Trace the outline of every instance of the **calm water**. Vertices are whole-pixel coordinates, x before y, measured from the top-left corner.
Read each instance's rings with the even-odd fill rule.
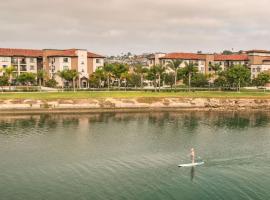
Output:
[[[0,116],[0,122],[0,200],[6,200],[26,199],[30,200],[35,199],[107,199],[151,199],[155,200],[178,199],[186,200],[191,199],[237,199],[270,199],[270,113],[204,113],[185,112],[181,113],[109,114],[74,115]],[[177,164],[190,162],[188,154],[190,147],[194,147],[199,158],[205,161],[205,165],[194,168],[178,168]]]

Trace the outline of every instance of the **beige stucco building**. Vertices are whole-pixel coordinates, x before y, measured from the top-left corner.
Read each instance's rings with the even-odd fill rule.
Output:
[[[197,64],[198,71],[205,74],[214,72],[211,67],[211,65],[216,63],[220,64],[222,69],[224,70],[234,65],[240,64],[245,66],[251,70],[251,78],[256,78],[259,73],[265,71],[270,71],[270,51],[262,50],[252,50],[241,53],[228,55],[220,54],[207,54],[185,53],[174,53],[162,54],[158,53],[149,58],[149,67],[150,67],[156,64],[160,64],[167,65],[170,60],[174,60],[178,59],[183,61],[180,67],[185,67],[185,62],[189,63],[193,63]]]
[[[25,72],[30,72],[37,73],[38,70],[43,69],[46,71],[49,78],[53,78],[57,81],[59,86],[62,86],[66,83],[58,76],[58,72],[67,69],[73,69],[79,72],[79,78],[77,82],[77,86],[81,88],[87,88],[89,75],[95,71],[98,67],[102,67],[104,64],[104,56],[89,52],[84,49],[68,49],[64,50],[50,49],[37,50],[25,49],[14,49],[0,48],[0,68],[2,68],[2,73],[4,73],[4,69],[9,66],[14,66],[15,68],[14,75],[19,75]]]

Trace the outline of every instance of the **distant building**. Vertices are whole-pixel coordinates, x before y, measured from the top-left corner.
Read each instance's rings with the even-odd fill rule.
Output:
[[[11,65],[15,67],[15,76],[25,72],[30,72],[37,73],[38,70],[43,69],[47,72],[49,78],[55,78],[60,86],[65,84],[57,74],[57,72],[67,69],[73,69],[79,72],[79,79],[76,85],[81,88],[87,88],[89,75],[93,73],[98,67],[104,66],[104,58],[106,57],[100,55],[89,52],[83,49],[69,49],[65,50],[49,49],[40,50],[20,49],[14,49],[0,48],[0,67],[5,68]]]
[[[245,66],[251,70],[251,78],[256,78],[259,73],[265,71],[270,71],[270,51],[262,50],[251,50],[246,52],[238,53],[234,53],[229,55],[221,54],[209,54],[187,53],[172,53],[164,54],[158,53],[153,55],[149,57],[148,66],[150,67],[157,64],[168,65],[169,61],[178,59],[183,61],[180,67],[185,67],[185,62],[190,63],[196,63],[198,67],[198,71],[202,73],[212,73],[214,72],[211,67],[212,64],[219,63],[222,69],[224,70],[235,65],[240,64]]]

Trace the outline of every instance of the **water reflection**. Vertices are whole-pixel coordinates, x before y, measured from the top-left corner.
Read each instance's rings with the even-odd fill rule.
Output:
[[[193,181],[195,174],[195,167],[191,167],[190,176],[190,180]]]
[[[241,112],[243,113],[236,112],[190,112],[160,112],[158,113],[111,113],[89,114],[85,114],[81,115],[77,114],[67,115],[52,114],[32,115],[0,116],[0,134],[6,133],[7,130],[12,129],[18,130],[28,128],[36,128],[34,127],[42,128],[55,129],[59,127],[66,128],[73,127],[86,126],[85,120],[87,120],[89,124],[114,122],[127,124],[127,122],[136,121],[137,125],[148,123],[163,129],[167,123],[176,130],[184,129],[190,132],[193,132],[203,126],[207,126],[231,129],[244,129],[250,127],[255,127],[268,126],[270,122],[270,112]]]

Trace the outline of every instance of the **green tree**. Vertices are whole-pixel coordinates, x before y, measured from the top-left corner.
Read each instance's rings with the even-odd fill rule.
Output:
[[[9,67],[5,68],[4,73],[5,71],[5,75],[8,77],[9,83],[9,90],[11,90],[11,85],[13,77],[13,74],[15,70],[15,67],[11,66],[7,66]]]
[[[120,77],[120,81],[123,80],[124,80],[125,86],[125,90],[127,86],[127,84],[130,78],[130,74],[126,71],[122,73]]]
[[[144,67],[140,64],[138,66],[137,64],[134,68],[134,72],[140,76],[140,85],[141,89],[143,88],[144,78],[148,71],[148,69]]]
[[[246,84],[250,82],[251,73],[250,70],[242,65],[236,65],[231,68],[228,69],[226,75],[227,80],[229,84],[233,85],[237,85],[237,89],[240,93],[241,84],[242,85]]]
[[[98,80],[98,87],[101,88],[102,81],[105,80],[105,73],[103,68],[98,68],[97,70],[96,68],[95,75]]]
[[[225,55],[229,55],[233,54],[233,52],[229,50],[225,50],[221,53]]]
[[[17,78],[17,80],[20,84],[25,85],[27,86],[27,90],[28,90],[28,86],[31,84],[32,86],[36,80],[36,74],[29,72],[25,72],[27,73],[21,73]]]
[[[45,86],[48,87],[54,88],[57,87],[58,83],[55,79],[51,78],[53,79],[50,79],[45,82]]]
[[[158,84],[160,89],[160,83],[161,77],[165,71],[165,67],[161,65],[153,65],[148,72],[148,79],[153,81],[155,90],[156,93],[157,89],[157,86]]]
[[[166,70],[166,67],[160,64],[156,66],[157,74],[158,78],[158,82],[159,90],[160,92],[161,83],[161,79],[164,74]]]
[[[4,86],[8,85],[9,81],[7,76],[0,76],[0,85],[2,88],[2,93],[3,91],[3,86]]]
[[[63,83],[63,80],[65,80],[69,82],[71,82],[72,80],[73,90],[75,93],[75,82],[76,80],[79,76],[79,72],[75,71],[77,70],[71,69],[73,70],[68,69],[64,70],[58,72],[59,77],[61,77]],[[63,85],[62,83],[62,87],[63,89]]]
[[[113,69],[112,71],[115,78],[117,78],[118,82],[118,86],[120,89],[121,83],[121,75],[129,70],[127,65],[119,63],[115,63],[114,65],[113,63]]]
[[[217,74],[220,70],[222,70],[221,64],[219,63],[213,63],[215,64],[210,64],[210,66],[212,69],[213,70],[214,70],[216,76]]]
[[[270,82],[270,73],[268,72],[269,73],[265,72],[260,72],[262,73],[258,74],[257,78],[253,79],[252,83],[256,86],[258,87],[259,86],[264,86],[268,83]]]
[[[89,76],[89,83],[91,87],[97,88],[101,88],[102,81],[105,80],[106,76],[105,78],[105,73],[103,69],[101,68],[97,68],[99,69],[95,69],[97,70]]]
[[[171,73],[166,73],[164,79],[166,85],[170,85],[171,89],[172,89],[172,88],[175,83],[175,73],[169,72]]]
[[[74,93],[76,89],[75,88],[75,82],[78,78],[79,76],[79,72],[78,72],[75,70],[70,70],[70,76],[72,80],[73,89]]]
[[[44,81],[47,75],[46,71],[43,69],[41,69],[37,71],[37,78],[40,88],[43,82],[44,85]]]
[[[208,81],[206,75],[205,75],[201,73],[198,73],[194,74],[191,78],[191,86],[196,87],[202,87],[208,85]]]
[[[227,77],[226,73],[228,72],[226,71],[222,71],[218,73],[218,77],[214,80],[214,85],[218,87],[226,87],[228,86],[228,82],[226,77]]]
[[[179,75],[182,79],[183,78],[185,84],[188,85],[189,90],[190,92],[191,85],[191,81],[192,75],[196,74],[198,71],[197,64],[190,62],[189,63],[185,62],[185,67],[180,69],[179,71]]]
[[[158,74],[157,70],[157,66],[155,65],[153,65],[148,71],[147,75],[147,79],[153,81],[154,89],[155,87],[155,91],[156,93],[157,83],[157,72]]]
[[[142,87],[142,82],[141,75],[140,75],[136,73],[131,73],[129,78],[128,80],[128,84],[129,84],[133,87]]]
[[[175,75],[174,79],[174,84],[176,89],[177,79],[177,72],[180,67],[180,65],[181,65],[183,61],[179,59],[175,60],[168,61],[170,62],[166,65],[173,70],[174,70],[174,77]]]
[[[113,64],[111,64],[105,63],[104,68],[104,74],[107,80],[107,86],[109,91],[111,79],[113,76],[113,66],[114,68]]]

